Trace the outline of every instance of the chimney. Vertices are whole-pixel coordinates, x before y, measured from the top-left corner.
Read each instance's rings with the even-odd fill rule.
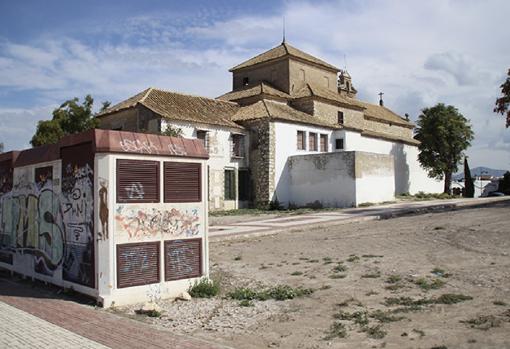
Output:
[[[409,121],[409,114],[407,113],[405,113],[405,117],[406,121]]]
[[[384,103],[382,97],[384,93],[382,92],[381,92],[378,94],[380,98],[379,103],[380,106],[384,106]]]

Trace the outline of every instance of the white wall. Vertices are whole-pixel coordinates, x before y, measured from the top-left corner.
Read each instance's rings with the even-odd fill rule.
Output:
[[[315,154],[320,153],[320,134],[324,134],[328,135],[328,152],[333,150],[334,144],[331,136],[333,131],[330,129],[313,126],[280,122],[274,122],[275,134],[275,194],[280,202],[287,204],[290,200],[291,194],[289,191],[289,176],[287,160],[290,156],[297,155]],[[318,151],[308,151],[308,135],[310,132],[318,134]],[[306,132],[306,150],[297,150],[297,131],[302,131]]]
[[[97,154],[96,161],[98,168],[96,176],[96,202],[99,202],[98,191],[101,187],[101,182],[108,187],[108,205],[109,209],[108,220],[109,233],[108,238],[98,241],[97,258],[97,265],[99,296],[103,301],[104,306],[119,305],[175,297],[181,292],[186,291],[192,283],[200,278],[186,279],[168,282],[164,281],[164,241],[177,239],[202,238],[202,268],[203,276],[207,277],[209,268],[208,257],[208,244],[207,227],[208,223],[207,206],[207,185],[205,181],[207,170],[205,160],[131,155]],[[160,161],[160,203],[116,203],[116,175],[115,171],[117,159],[144,160]],[[117,288],[117,245],[121,244],[160,241],[160,283],[122,288]],[[190,203],[163,203],[163,161],[201,162],[202,166],[202,202]],[[193,229],[185,231],[178,226],[175,230],[165,233],[159,229],[147,230],[142,228],[146,225],[140,225],[137,217],[144,217],[148,220],[155,214],[160,212],[171,212],[182,216],[176,218],[176,224],[181,224],[185,220],[192,221]],[[102,229],[98,209],[95,213],[96,220],[95,227],[97,236],[105,236],[96,231]]]
[[[183,138],[197,139],[197,130],[208,130],[208,136],[209,160],[206,162],[209,167],[209,204],[211,210],[220,209],[224,210],[235,209],[246,206],[248,204],[237,200],[224,200],[224,169],[233,169],[237,172],[239,168],[247,168],[249,163],[249,153],[248,149],[249,143],[249,138],[248,133],[240,129],[237,129],[203,124],[189,123],[174,121],[162,120],[161,130],[165,130],[169,123],[173,127],[180,128],[183,132]],[[234,134],[245,134],[245,154],[244,158],[231,158],[231,152],[232,141],[231,136]]]
[[[329,153],[292,156],[288,161],[289,184],[290,201],[297,206],[308,206],[317,201],[325,207],[351,207],[367,202],[380,202],[392,200],[394,196],[394,181],[393,156],[387,155],[361,152],[345,151]]]
[[[405,193],[415,194],[419,191],[434,193],[439,193],[443,191],[443,181],[439,181],[428,177],[426,172],[419,163],[418,158],[419,151],[417,147],[410,145],[362,136],[360,133],[351,131],[336,131],[334,137],[345,137],[344,142],[345,151],[361,151],[392,155],[395,160],[395,190],[396,194]]]
[[[339,153],[315,154],[296,156],[289,158],[288,181],[290,196],[288,200],[298,206],[305,206],[310,204],[317,200],[321,202],[324,207],[351,207],[356,205],[356,193],[355,172],[354,163],[355,161],[353,152],[337,152]]]

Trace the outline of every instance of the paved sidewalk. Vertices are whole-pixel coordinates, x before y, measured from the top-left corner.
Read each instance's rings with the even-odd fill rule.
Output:
[[[31,348],[49,348],[53,349],[70,348],[103,349],[107,347],[64,329],[2,302],[0,302],[0,347],[12,349]]]
[[[53,292],[47,290],[43,287],[30,286],[25,283],[13,281],[9,278],[0,276],[0,331],[0,348],[24,348],[33,346],[39,348],[70,348],[74,347],[95,348],[115,348],[124,349],[135,348],[216,349],[229,347],[190,337],[177,335],[165,330],[159,330],[145,323],[121,317],[103,310],[80,304],[75,301],[67,300]]]
[[[257,219],[243,219],[243,216],[239,216],[238,222],[222,225],[211,225],[209,229],[209,236],[211,241],[242,237],[253,236],[268,235],[291,230],[300,230],[312,227],[316,228],[318,227],[373,220],[385,219],[410,214],[414,214],[425,213],[435,211],[443,211],[467,208],[473,208],[502,203],[510,203],[510,197],[502,197],[467,199],[438,200],[422,201],[406,201],[393,204],[374,206],[363,208],[353,208],[298,215],[288,215],[281,217],[273,218],[275,217],[268,218],[262,215]]]

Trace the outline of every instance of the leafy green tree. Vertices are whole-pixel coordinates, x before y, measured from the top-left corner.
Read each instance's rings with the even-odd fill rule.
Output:
[[[496,100],[496,105],[494,109],[494,113],[499,113],[503,115],[506,113],[506,127],[508,128],[510,125],[510,70],[509,68],[507,75],[506,81],[500,86],[501,90],[502,96]]]
[[[183,131],[181,128],[174,127],[170,125],[167,124],[165,130],[160,132],[161,135],[167,136],[178,137],[182,137]]]
[[[510,195],[510,172],[508,171],[507,171],[499,182],[498,191],[501,192],[506,193],[504,194]]]
[[[463,196],[467,198],[473,198],[474,196],[474,184],[473,179],[471,175],[470,170],[468,163],[467,157],[465,157],[464,160],[464,182],[465,186],[464,189]]]
[[[452,173],[456,172],[463,156],[463,152],[469,147],[474,137],[469,121],[454,107],[450,105],[448,107],[440,103],[433,107],[423,109],[421,114],[417,122],[417,128],[415,139],[421,142],[419,146],[419,160],[421,164],[428,172],[429,177],[440,179],[444,179],[444,193],[450,193],[451,181]]]
[[[37,127],[36,132],[32,138],[31,143],[34,147],[46,144],[55,143],[65,135],[79,133],[96,127],[100,124],[92,110],[94,101],[90,95],[87,95],[82,104],[79,104],[79,98],[74,98],[63,103],[60,107],[55,109],[52,114],[53,116],[51,120],[47,120],[39,121]],[[110,104],[110,102],[104,102],[100,111],[104,111]]]

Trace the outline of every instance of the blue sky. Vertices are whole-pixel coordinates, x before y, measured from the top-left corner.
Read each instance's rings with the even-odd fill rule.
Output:
[[[510,129],[505,129],[503,118],[491,112],[501,84],[510,65],[510,34],[504,30],[510,8],[509,1],[439,0],[421,1],[156,1],[4,1],[0,2],[0,137],[7,150],[27,148],[38,120],[50,118],[52,110],[67,99],[91,94],[97,102],[109,100],[115,103],[151,86],[212,97],[217,96],[231,89],[231,77],[228,68],[281,43],[282,17],[286,19],[288,42],[337,66],[344,67],[344,55],[360,99],[376,103],[379,90],[384,92],[386,105],[401,114],[409,113],[414,121],[422,108],[441,102],[454,105],[472,122],[476,138],[468,152],[472,168],[479,165],[510,169]]]

